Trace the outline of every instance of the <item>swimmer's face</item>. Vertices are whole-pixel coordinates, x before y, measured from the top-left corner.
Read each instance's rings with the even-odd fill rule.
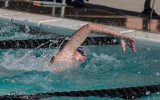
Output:
[[[84,49],[78,49],[80,50],[75,50],[74,55],[73,53],[73,57],[76,61],[80,61],[83,62],[86,58],[86,53]]]

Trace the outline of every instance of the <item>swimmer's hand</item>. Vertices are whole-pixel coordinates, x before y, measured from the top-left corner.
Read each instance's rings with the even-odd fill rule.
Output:
[[[125,46],[127,45],[127,46],[131,48],[133,52],[136,52],[134,44],[137,43],[135,41],[131,36],[125,35],[122,34],[120,37],[120,43],[124,53],[126,52]]]

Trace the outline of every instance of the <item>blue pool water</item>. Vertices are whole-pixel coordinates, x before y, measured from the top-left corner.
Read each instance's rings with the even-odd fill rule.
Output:
[[[160,72],[159,68],[160,62],[160,47],[156,46],[152,46],[144,45],[137,43],[136,46],[137,53],[133,53],[128,47],[126,53],[122,52],[120,45],[93,46],[85,46],[87,54],[87,60],[78,66],[67,69],[61,72],[52,72],[54,73],[49,72],[46,66],[53,55],[57,52],[58,48],[49,48],[25,49],[17,49],[15,50],[11,49],[5,50],[7,49],[0,49],[0,95],[11,94],[16,94],[14,93],[23,94],[21,93],[30,94],[35,92],[38,93],[53,92],[68,91],[85,90],[102,89],[106,89],[127,87],[140,86],[151,85],[155,85],[160,84]],[[20,30],[18,26],[5,22],[2,23],[4,24],[0,24],[0,39],[3,40],[13,39],[48,38],[51,36],[49,35],[37,35],[29,34],[29,29],[28,31]],[[83,98],[57,97],[53,99],[63,99],[75,100],[79,100],[83,99],[92,100],[102,99],[121,100],[120,98],[105,98],[93,97]],[[160,96],[159,94],[153,94],[149,96],[137,100],[159,100]],[[46,100],[52,100],[50,98]]]
[[[28,39],[41,39],[54,37],[56,36],[57,38],[57,35],[46,33],[39,31],[41,32],[37,33],[36,30],[40,30],[35,28],[34,29],[34,30],[28,26],[21,26],[17,24],[12,24],[5,21],[0,20],[0,40],[7,40],[11,39],[15,40]]]

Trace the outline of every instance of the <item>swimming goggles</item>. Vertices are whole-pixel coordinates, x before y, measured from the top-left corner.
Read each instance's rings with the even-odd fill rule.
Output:
[[[85,55],[83,50],[80,50],[84,48],[80,47],[79,47],[76,49],[81,55],[86,57],[86,55]]]

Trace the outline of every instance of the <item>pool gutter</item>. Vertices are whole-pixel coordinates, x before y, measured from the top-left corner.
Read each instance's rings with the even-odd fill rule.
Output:
[[[53,33],[62,35],[69,36],[75,31],[81,27],[89,22],[74,20],[62,18],[55,17],[51,16],[36,14],[24,12],[15,11],[11,10],[4,9],[0,9],[0,19],[13,23],[24,25],[26,25],[34,27],[39,27],[39,28],[48,32],[52,32]],[[111,26],[107,25],[112,29],[121,32],[125,34],[127,34],[131,36],[137,40],[139,44],[140,42],[139,41],[143,41],[143,43],[148,44],[148,43],[152,45],[159,45],[160,41],[160,35],[156,33],[155,33],[140,31],[118,27]]]

